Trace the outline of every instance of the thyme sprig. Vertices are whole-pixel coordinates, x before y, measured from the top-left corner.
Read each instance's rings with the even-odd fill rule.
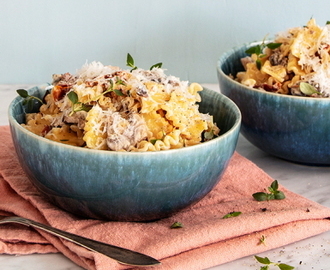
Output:
[[[92,107],[91,105],[87,105],[81,102],[79,102],[78,97],[78,96],[74,91],[70,91],[67,95],[72,104],[72,110],[70,114],[70,116],[76,112],[80,111],[84,111],[88,112]]]
[[[264,266],[262,266],[261,265],[260,270],[268,270],[271,265],[276,266],[281,270],[291,270],[295,268],[296,267],[291,266],[287,264],[281,263],[277,263],[270,261],[271,260],[267,257],[254,256],[255,258],[259,263],[264,264]]]
[[[120,96],[124,96],[124,95],[120,90],[115,88],[117,85],[124,85],[125,87],[126,83],[118,77],[116,77],[116,82],[114,83],[112,79],[109,80],[110,84],[107,90],[102,93],[101,95],[104,95],[110,92],[112,92],[116,93],[116,95]],[[97,100],[99,98],[98,96]]]
[[[27,106],[29,110],[32,110],[34,101],[36,101],[40,103],[40,104],[44,104],[44,102],[39,98],[35,96],[29,95],[27,90],[23,89],[19,89],[15,91],[19,94],[18,95],[24,98],[22,105],[27,105]]]
[[[248,54],[256,54],[257,58],[256,61],[256,65],[259,70],[261,69],[262,65],[262,58],[266,57],[268,55],[264,54],[264,49],[267,48],[274,50],[282,45],[282,43],[265,43],[265,39],[264,39],[261,44],[258,44],[249,48],[245,51]]]
[[[277,180],[274,180],[268,188],[269,193],[263,192],[258,192],[253,194],[254,199],[258,201],[263,201],[276,200],[280,200],[285,199],[285,195],[282,191],[278,190],[279,185]]]
[[[127,56],[126,65],[132,68],[131,71],[132,73],[132,71],[137,69],[138,68],[135,64],[135,62],[132,56],[128,53]],[[157,63],[151,66],[150,69],[151,71],[154,68],[160,68],[162,67],[162,63],[160,62],[161,63]]]

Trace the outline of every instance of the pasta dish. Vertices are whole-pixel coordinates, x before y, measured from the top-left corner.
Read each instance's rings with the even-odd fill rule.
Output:
[[[245,51],[251,56],[244,57],[241,61],[246,71],[238,72],[235,79],[246,86],[277,93],[299,96],[322,97],[329,97],[330,93],[330,25],[327,23],[323,28],[317,25],[315,19],[310,19],[306,26],[292,28],[284,32],[278,33],[272,43],[267,43],[263,42]]]
[[[167,76],[162,68],[156,66],[148,70],[136,68],[130,70],[126,70],[113,66],[106,66],[99,62],[86,63],[75,75],[69,73],[53,75],[53,81],[50,89],[43,99],[39,112],[26,114],[26,123],[22,126],[36,134],[55,141],[77,146],[93,149],[117,151],[155,151],[172,149],[195,145],[219,135],[219,129],[214,122],[212,115],[200,113],[197,102],[202,101],[199,92],[204,89],[197,83],[188,84],[188,82],[173,76]]]

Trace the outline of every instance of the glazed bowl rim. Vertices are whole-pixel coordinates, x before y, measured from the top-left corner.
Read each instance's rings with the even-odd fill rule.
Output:
[[[181,152],[197,150],[198,148],[205,147],[204,145],[211,147],[212,144],[216,144],[220,141],[232,135],[236,130],[240,128],[242,117],[241,113],[237,105],[233,101],[223,94],[203,86],[203,91],[211,91],[222,96],[223,99],[234,109],[235,115],[235,121],[231,128],[223,134],[209,141],[200,143],[199,144],[181,148],[164,150],[156,151],[132,152],[120,151],[113,151],[93,149],[70,145],[54,141],[37,135],[21,126],[12,114],[13,106],[16,105],[21,104],[23,100],[18,100],[22,97],[16,96],[10,103],[8,110],[8,118],[11,129],[14,127],[19,129],[19,131],[35,139],[58,148],[69,149],[75,151],[86,151],[86,153],[106,155],[111,156],[113,155],[118,156],[132,156],[139,155],[137,156],[146,155],[153,156],[161,153],[168,154],[177,154]],[[45,87],[45,85],[40,85],[36,85],[36,86],[29,88],[28,91],[36,87]],[[50,85],[48,84],[46,86]]]

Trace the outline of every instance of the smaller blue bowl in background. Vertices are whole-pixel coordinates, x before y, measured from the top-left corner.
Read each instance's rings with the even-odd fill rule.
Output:
[[[25,109],[22,104],[23,98],[17,96],[9,106],[9,120],[13,140],[20,163],[33,184],[37,187],[40,192],[55,205],[67,211],[82,217],[120,221],[147,221],[167,217],[198,201],[211,191],[220,180],[236,147],[240,128],[241,116],[239,109],[233,102],[224,95],[205,88],[201,93],[200,111],[204,113],[210,113],[221,130],[221,136],[204,143],[179,149],[151,152],[121,152],[96,150],[72,146],[52,141],[36,135],[21,126],[25,118]],[[29,94],[34,96],[43,97],[45,93],[45,87],[35,87],[29,90]]]
[[[251,43],[230,50],[222,55],[219,59],[217,66],[218,79],[221,92],[235,102],[238,106],[242,115],[242,123],[241,132],[244,137],[254,145],[265,152],[280,158],[293,162],[314,165],[330,165],[330,98],[316,98],[295,96],[272,93],[247,87],[237,82],[228,75],[236,76],[237,72],[244,71],[240,59],[248,55],[244,52],[249,48],[257,43]]]

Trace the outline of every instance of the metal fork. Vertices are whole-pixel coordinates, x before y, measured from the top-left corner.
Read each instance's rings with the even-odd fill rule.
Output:
[[[160,261],[153,258],[144,254],[140,253],[127,249],[112,245],[97,241],[87,238],[63,231],[50,226],[48,226],[32,220],[16,216],[11,216],[9,217],[0,215],[0,224],[9,223],[15,223],[20,224],[42,230],[54,235],[60,237],[92,251],[98,252],[107,256],[113,259],[122,264],[136,266],[150,266],[160,264]]]

